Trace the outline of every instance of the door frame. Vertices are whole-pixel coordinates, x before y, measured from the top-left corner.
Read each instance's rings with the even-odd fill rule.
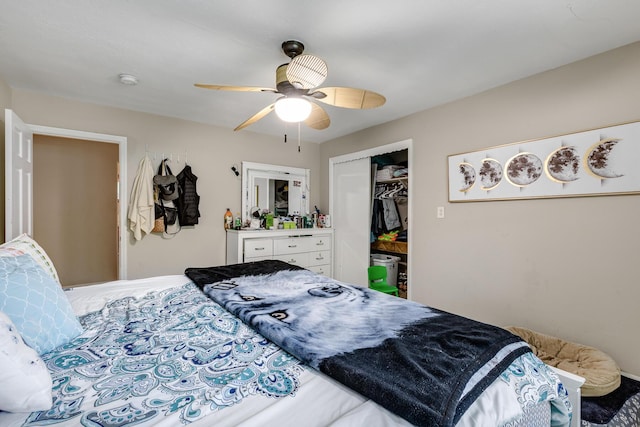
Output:
[[[407,269],[408,283],[411,284],[413,261],[412,263],[413,243],[413,222],[414,218],[413,211],[413,190],[415,187],[413,181],[414,173],[410,172],[413,170],[413,139],[408,139],[355,152],[329,158],[329,212],[333,216],[334,195],[333,192],[333,182],[334,164],[352,161],[368,157],[369,158],[397,151],[407,150],[408,170],[409,168],[408,181],[408,231],[407,236],[408,240]],[[412,299],[412,286],[408,285],[407,299]]]
[[[118,144],[118,152],[119,166],[117,188],[117,199],[119,200],[118,223],[118,279],[121,280],[127,279],[127,247],[126,243],[127,233],[127,215],[128,201],[126,188],[123,188],[123,183],[127,184],[127,137],[75,130],[30,124],[26,124],[32,131],[34,135],[41,135],[93,141]]]

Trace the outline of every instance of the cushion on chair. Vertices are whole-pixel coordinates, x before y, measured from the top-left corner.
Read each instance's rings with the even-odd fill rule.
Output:
[[[610,356],[598,349],[584,345],[567,341],[520,327],[507,327],[506,329],[519,336],[530,345],[534,353],[546,364],[576,374],[586,379],[581,389],[582,396],[602,396],[611,392],[618,388],[621,382],[620,368]]]

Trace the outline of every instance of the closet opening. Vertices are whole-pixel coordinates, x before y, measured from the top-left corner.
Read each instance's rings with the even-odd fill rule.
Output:
[[[387,259],[396,270],[390,273],[402,289],[402,296],[408,299],[412,297],[411,281],[412,213],[412,139],[401,141],[330,158],[329,163],[330,214],[334,232],[334,279],[361,286],[369,286],[368,270],[372,263],[372,255],[379,257],[395,257]],[[379,224],[380,232],[374,232],[373,221],[373,209],[376,203],[376,193],[379,198],[397,196],[399,203],[399,210],[395,200],[393,205],[388,202],[380,202],[390,207],[394,205],[401,223]],[[385,172],[380,163],[386,159],[385,164],[400,166],[392,168]],[[381,185],[376,192],[377,183]]]
[[[409,178],[408,149],[371,157],[371,186],[372,190],[371,207],[371,232],[370,265],[382,265],[387,267],[387,281],[389,285],[397,287],[399,296],[407,299],[408,285],[408,241],[409,219]]]

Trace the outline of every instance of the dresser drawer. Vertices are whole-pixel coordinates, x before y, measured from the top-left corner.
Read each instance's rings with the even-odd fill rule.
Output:
[[[330,277],[331,267],[329,264],[324,264],[326,265],[309,266],[308,269],[309,270],[315,273],[323,275]]]
[[[290,264],[294,265],[305,268],[304,267],[308,266],[309,257],[309,253],[296,253],[293,254],[274,255],[273,259],[281,260]]]
[[[310,251],[311,247],[309,243],[308,238],[304,237],[292,237],[294,238],[273,239],[274,249],[274,254],[276,255],[291,254]]]
[[[327,250],[325,251],[317,251],[309,253],[308,261],[307,266],[313,266],[326,264],[330,264],[331,251]]]
[[[245,261],[247,258],[264,257],[270,257],[273,253],[273,248],[272,239],[247,239],[244,243],[244,253]]]
[[[327,251],[331,250],[331,236],[311,236],[306,238],[308,247],[310,251]]]
[[[300,237],[295,237],[279,239],[274,239],[274,254],[278,255],[301,252],[308,252],[322,250],[331,250],[331,241],[330,236],[302,236]]]

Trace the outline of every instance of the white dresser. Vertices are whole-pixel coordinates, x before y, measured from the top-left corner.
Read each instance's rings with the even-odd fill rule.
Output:
[[[270,259],[280,260],[331,277],[333,273],[332,263],[333,251],[333,229],[282,229],[280,230],[227,230],[226,265],[232,264]]]

